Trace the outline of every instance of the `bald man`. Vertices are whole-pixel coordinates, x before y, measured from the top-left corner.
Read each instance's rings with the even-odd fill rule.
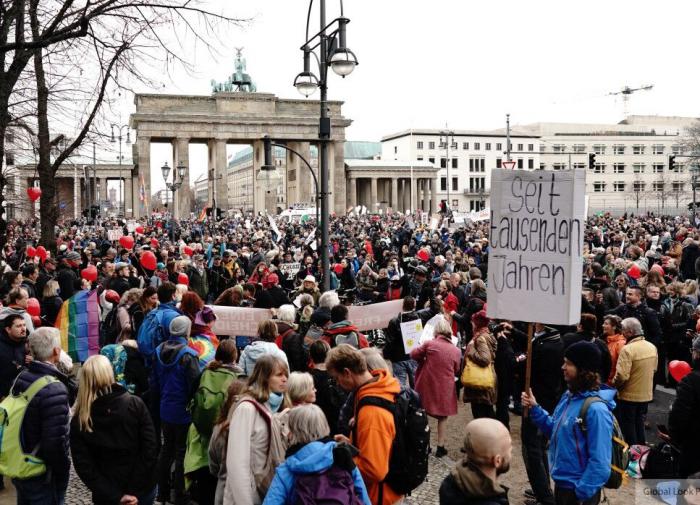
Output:
[[[467,426],[463,449],[465,455],[443,482],[439,491],[440,505],[508,505],[507,493],[508,489],[497,482],[498,476],[509,470],[512,452],[512,444],[509,431],[501,422],[488,418],[482,418],[471,421]]]

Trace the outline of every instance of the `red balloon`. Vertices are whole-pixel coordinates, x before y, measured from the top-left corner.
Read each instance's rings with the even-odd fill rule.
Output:
[[[31,316],[40,317],[41,311],[40,302],[35,298],[29,298],[27,304],[26,310]]]
[[[152,248],[158,248],[159,246],[159,242],[157,239],[153,238],[152,238],[150,242]]]
[[[34,247],[30,246],[29,245],[26,249],[26,256],[32,258],[36,256],[36,250]]]
[[[194,252],[192,248],[188,246],[185,246],[183,249],[184,253],[189,256],[193,256]]]
[[[422,249],[418,251],[417,256],[421,261],[426,262],[429,260],[430,256],[427,250],[426,249]]]
[[[687,375],[691,372],[691,366],[685,361],[674,360],[669,363],[668,368],[670,373],[675,380],[679,382]]]
[[[27,194],[29,198],[32,202],[34,202],[39,199],[42,193],[40,188],[36,187],[31,187],[27,188]]]
[[[142,266],[146,269],[151,270],[155,270],[157,267],[157,260],[155,254],[151,251],[145,251],[140,258],[140,262]]]
[[[94,265],[90,265],[81,271],[81,276],[82,278],[91,282],[95,282],[97,279],[98,273],[97,269]]]
[[[31,318],[33,325],[35,329],[40,327],[42,326],[42,322],[40,317],[38,316],[31,316]]]
[[[132,250],[131,249],[133,248],[134,244],[134,239],[133,237],[129,235],[125,235],[125,236],[120,237],[119,241],[120,245],[126,249]]]
[[[143,234],[144,232],[144,227],[142,226],[137,226],[135,229],[136,233]]]
[[[189,279],[186,273],[179,273],[178,276],[178,284],[183,284],[189,286]]]
[[[40,246],[36,248],[36,256],[38,256],[41,260],[43,262],[45,261],[48,255],[46,249],[42,246]]]

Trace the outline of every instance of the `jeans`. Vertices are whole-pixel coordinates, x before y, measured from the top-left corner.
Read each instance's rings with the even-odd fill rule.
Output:
[[[587,500],[582,501],[577,498],[575,494],[575,490],[561,487],[555,484],[554,496],[556,505],[596,505],[600,502],[601,492],[600,490]]]
[[[181,425],[162,422],[161,424],[163,435],[163,445],[161,451],[159,463],[159,487],[158,494],[160,498],[169,499],[171,487],[175,488],[175,505],[182,505],[186,502],[184,494],[184,461],[186,450],[186,442],[189,425]],[[172,477],[173,482],[171,484],[171,470],[174,461],[174,471]]]
[[[543,433],[532,422],[529,417],[522,417],[521,433],[522,453],[528,478],[537,501],[546,505],[554,505],[554,497],[550,485],[550,478],[549,467],[547,457],[547,440]]]
[[[632,402],[621,400],[617,400],[617,405],[615,413],[626,443],[630,445],[639,444],[646,445],[645,430],[645,423],[647,412],[648,402]]]
[[[417,369],[417,362],[411,359],[402,361],[392,362],[392,371],[394,376],[399,382],[402,389],[415,389],[415,373]]]
[[[11,479],[15,487],[17,499],[17,505],[64,505],[66,488],[61,489],[57,489],[56,483],[52,480],[47,480],[45,475],[27,479]]]

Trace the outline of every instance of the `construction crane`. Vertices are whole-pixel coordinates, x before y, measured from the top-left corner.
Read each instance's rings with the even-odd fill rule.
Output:
[[[653,85],[649,85],[636,88],[630,88],[629,86],[625,86],[622,90],[615,92],[611,92],[607,94],[608,96],[613,95],[621,95],[623,102],[623,118],[627,118],[629,113],[629,103],[630,95],[635,92],[640,91],[647,90],[651,90],[653,87]]]

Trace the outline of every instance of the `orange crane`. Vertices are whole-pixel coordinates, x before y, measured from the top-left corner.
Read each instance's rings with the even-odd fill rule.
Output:
[[[622,90],[615,92],[611,92],[607,94],[608,96],[615,95],[621,95],[623,102],[623,117],[627,119],[629,112],[629,101],[630,97],[634,92],[646,90],[651,90],[653,87],[653,85],[646,86],[642,86],[637,88],[630,88],[629,86],[625,86]]]

